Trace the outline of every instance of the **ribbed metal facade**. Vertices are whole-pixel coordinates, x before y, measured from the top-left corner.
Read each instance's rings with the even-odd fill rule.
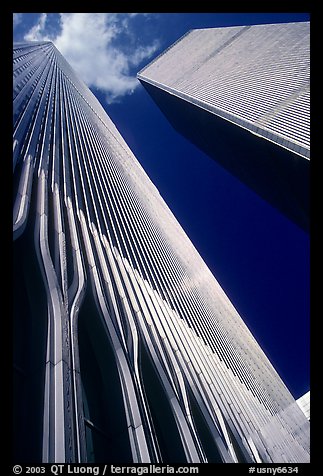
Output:
[[[310,420],[310,391],[309,391],[296,400],[298,404],[302,410],[308,420]]]
[[[14,128],[13,143],[14,189],[15,388],[15,415],[16,459],[33,461],[54,462],[116,461],[121,462],[307,462],[309,458],[309,423],[237,312],[203,261],[100,104],[51,42],[14,44]]]
[[[139,72],[138,78],[176,130],[201,149],[223,167],[304,230],[308,233],[310,225],[309,197],[310,175],[310,29],[309,22],[275,24],[214,28],[190,31]]]
[[[154,60],[138,73],[138,78],[192,103],[306,158],[310,156],[310,22],[295,23],[243,26],[192,30]]]

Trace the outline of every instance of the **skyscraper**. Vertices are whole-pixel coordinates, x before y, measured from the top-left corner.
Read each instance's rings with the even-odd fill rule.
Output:
[[[296,400],[298,404],[304,413],[307,419],[310,420],[310,391],[309,391]]]
[[[14,90],[14,125],[13,148],[14,185],[14,369],[14,457],[17,462],[178,462],[307,462],[309,458],[309,424],[303,413],[212,274],[209,270],[108,116],[94,96],[50,42],[15,43],[13,60]]]
[[[140,71],[137,77],[175,128],[268,202],[305,230],[309,230],[309,169],[310,147],[310,27],[309,22],[255,25],[191,30]]]

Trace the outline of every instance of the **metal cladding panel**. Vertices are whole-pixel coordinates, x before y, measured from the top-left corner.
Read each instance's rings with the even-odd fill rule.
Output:
[[[306,393],[301,397],[297,399],[297,402],[300,407],[304,413],[307,419],[310,420],[310,391],[309,391]]]
[[[129,462],[205,462],[215,460],[222,462],[256,461],[275,462],[306,462],[309,458],[309,424],[302,412],[222,289],[207,267],[114,125],[94,96],[67,63],[51,42],[18,44],[14,45],[14,236],[17,255],[26,257],[19,270],[19,294],[22,304],[17,303],[17,319],[28,326],[33,306],[39,301],[46,303],[37,314],[44,328],[43,337],[35,335],[32,341],[23,340],[27,355],[33,351],[30,341],[41,348],[29,366],[23,361],[19,346],[16,352],[28,376],[39,363],[44,375],[38,379],[38,394],[42,394],[42,458],[44,462],[75,462],[98,461],[99,455]],[[38,286],[36,295],[30,283],[37,277]],[[27,401],[31,401],[35,387],[31,384]],[[19,405],[27,412],[22,394]]]
[[[138,78],[209,111],[308,159],[310,155],[310,22],[290,23],[216,28],[193,30],[188,33],[138,73]]]

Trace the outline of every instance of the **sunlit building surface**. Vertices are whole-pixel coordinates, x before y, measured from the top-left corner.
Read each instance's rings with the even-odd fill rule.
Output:
[[[310,391],[309,391],[296,400],[298,404],[304,413],[307,419],[310,421]]]
[[[163,112],[177,130],[272,205],[305,230],[309,230],[309,170],[310,146],[310,22],[240,26],[191,30],[139,72],[138,78]]]
[[[164,462],[169,463],[212,462],[307,462],[309,458],[309,422],[220,286],[207,267],[137,160],[98,101],[50,42],[15,44],[13,60],[14,122],[13,147],[14,190],[13,232],[14,236],[14,461],[19,462]]]

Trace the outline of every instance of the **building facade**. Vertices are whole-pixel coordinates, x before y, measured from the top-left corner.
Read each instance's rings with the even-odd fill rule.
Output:
[[[296,400],[298,404],[308,420],[310,421],[310,391],[306,392],[306,393]]]
[[[268,202],[305,230],[309,230],[309,170],[310,146],[310,22],[255,25],[191,30],[140,71],[137,76],[157,104],[176,129]]]
[[[146,462],[182,463],[203,462],[309,462],[309,422],[243,321],[96,98],[78,77],[51,42],[14,44],[13,87],[14,132],[13,136],[14,204],[13,218],[14,252],[14,456],[15,462]]]

